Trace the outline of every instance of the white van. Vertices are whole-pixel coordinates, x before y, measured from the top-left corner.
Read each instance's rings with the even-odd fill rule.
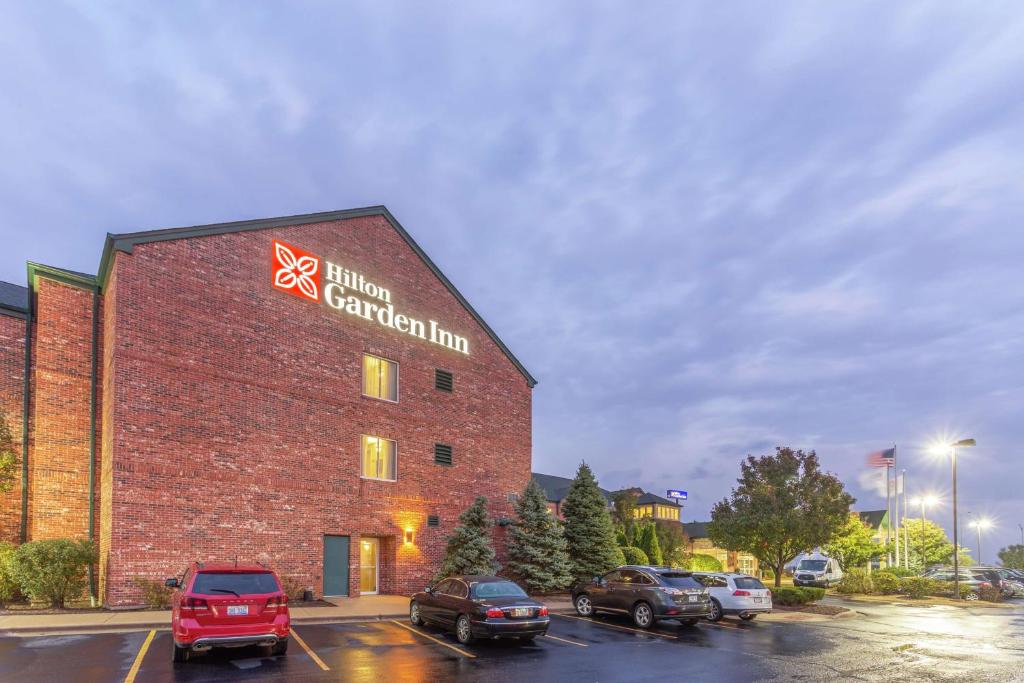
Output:
[[[842,579],[843,573],[837,560],[820,554],[814,554],[806,557],[800,561],[794,571],[793,582],[794,586],[810,586],[827,588],[836,584]]]

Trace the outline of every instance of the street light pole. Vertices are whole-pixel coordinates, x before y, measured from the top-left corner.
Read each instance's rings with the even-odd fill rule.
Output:
[[[959,544],[958,521],[957,480],[957,447],[971,447],[976,445],[975,439],[964,439],[951,444],[952,458],[953,503],[954,565],[954,600],[960,600],[959,581]]]
[[[978,564],[981,565],[983,564],[982,558],[981,537],[981,532],[982,526],[979,520],[975,525],[977,533],[978,555]]]

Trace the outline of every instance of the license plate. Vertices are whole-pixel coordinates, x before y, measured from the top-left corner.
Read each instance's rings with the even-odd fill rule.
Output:
[[[698,595],[689,595],[689,602],[700,602],[702,598]]]
[[[530,615],[530,608],[515,608],[510,611],[512,617],[526,617]]]
[[[248,615],[248,605],[229,605],[227,608],[227,616],[243,616]]]
[[[763,598],[760,597],[756,597],[752,599],[754,603],[761,603],[763,602]]]

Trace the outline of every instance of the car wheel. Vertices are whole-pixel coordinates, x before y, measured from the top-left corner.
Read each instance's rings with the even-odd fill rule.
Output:
[[[457,620],[456,625],[456,636],[458,641],[462,644],[467,645],[473,642],[474,638],[472,634],[471,624],[467,615],[460,615]]]
[[[713,598],[711,600],[710,612],[706,617],[707,620],[711,622],[719,622],[723,617],[722,607],[720,603],[717,599]]]
[[[420,614],[420,608],[417,602],[412,602],[409,615],[410,623],[414,626],[422,626],[424,622]]]
[[[288,645],[288,640],[281,640],[271,648],[271,656],[283,656],[287,655]]]
[[[585,594],[580,594],[575,601],[575,609],[580,616],[588,617],[593,615],[594,611],[593,605],[589,596]]]
[[[646,629],[651,627],[654,621],[652,609],[648,603],[644,602],[639,602],[634,607],[632,613],[634,624],[639,628]]]
[[[740,615],[740,619],[744,620],[745,621],[752,621],[757,616],[754,614],[748,614],[744,615]]]
[[[965,595],[964,599],[970,601],[979,601],[980,596],[977,592],[972,592]]]
[[[191,653],[190,649],[186,647],[181,647],[175,643],[172,642],[173,652],[173,663],[184,663],[189,661]]]

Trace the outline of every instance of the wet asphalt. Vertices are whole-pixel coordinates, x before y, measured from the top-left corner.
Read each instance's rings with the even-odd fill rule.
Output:
[[[411,629],[405,621],[296,626],[307,651],[293,638],[287,657],[270,658],[255,648],[213,651],[183,665],[171,663],[171,639],[169,631],[105,634],[0,638],[0,681],[108,682],[113,681],[347,681],[380,683],[386,681],[663,681],[670,679],[729,681],[785,680],[950,681],[1024,681],[1024,609],[969,611],[943,607],[858,606],[859,618],[814,623],[726,621],[686,628],[667,621],[649,634],[631,630],[629,620],[610,616],[586,620],[556,614],[548,637],[527,646],[495,640],[462,647],[449,635],[436,629]]]

